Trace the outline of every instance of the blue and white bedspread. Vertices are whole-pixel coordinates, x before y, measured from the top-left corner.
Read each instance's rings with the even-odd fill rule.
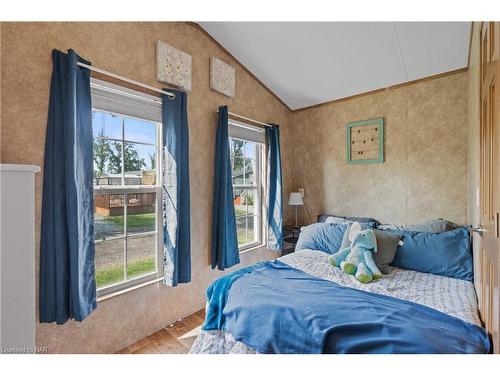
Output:
[[[483,353],[489,351],[489,341],[484,331],[480,326],[475,291],[472,283],[466,281],[394,268],[379,281],[363,285],[353,277],[328,264],[326,253],[312,250],[302,250],[281,258],[277,261],[254,266],[246,271],[239,271],[236,275],[213,284],[210,291],[212,296],[210,309],[204,329],[193,345],[190,353],[433,353]]]

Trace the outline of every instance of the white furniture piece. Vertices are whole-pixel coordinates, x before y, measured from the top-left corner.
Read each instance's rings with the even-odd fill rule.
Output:
[[[35,218],[34,175],[41,170],[38,166],[26,165],[0,164],[0,307],[0,347],[2,353],[31,353],[35,348]]]

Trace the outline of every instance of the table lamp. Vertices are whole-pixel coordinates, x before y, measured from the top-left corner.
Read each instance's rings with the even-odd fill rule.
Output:
[[[304,204],[301,193],[299,192],[291,192],[290,195],[288,203],[289,206],[295,206],[295,226],[298,226],[298,206],[302,206]]]

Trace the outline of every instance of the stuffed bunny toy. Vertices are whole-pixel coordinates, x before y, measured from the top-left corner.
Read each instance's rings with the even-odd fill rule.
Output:
[[[372,254],[377,252],[377,244],[374,232],[370,229],[361,230],[361,226],[357,221],[351,224],[349,232],[349,239],[351,243],[350,247],[342,249],[328,257],[329,262],[334,266],[339,267],[348,274],[355,275],[356,279],[363,283],[368,283],[375,279],[381,278],[382,274],[374,262]]]

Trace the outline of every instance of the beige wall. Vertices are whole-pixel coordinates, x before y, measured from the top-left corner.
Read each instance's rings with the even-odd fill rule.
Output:
[[[222,274],[218,271],[212,271],[209,265],[213,175],[214,143],[217,107],[222,104],[229,104],[231,111],[266,122],[281,124],[282,153],[285,185],[284,192],[288,196],[291,185],[291,130],[289,125],[290,111],[259,84],[195,26],[182,23],[1,23],[2,112],[1,117],[1,162],[43,165],[44,146],[51,71],[51,49],[56,48],[65,51],[71,47],[95,66],[160,88],[165,85],[155,81],[155,41],[161,39],[193,56],[193,83],[188,98],[188,109],[190,136],[190,147],[192,227],[192,283],[171,289],[158,284],[148,286],[99,303],[98,309],[82,323],[70,322],[64,325],[43,324],[37,326],[36,339],[38,346],[47,346],[49,352],[114,352],[203,307],[205,289],[212,280]],[[209,90],[209,60],[213,55],[236,67],[236,97],[231,99]],[[36,177],[36,259],[38,260],[42,173]],[[264,258],[271,258],[275,254],[262,248],[242,254],[242,266]]]
[[[305,188],[305,202],[312,216],[322,212],[354,216],[370,216],[389,223],[411,223],[430,218],[445,217],[459,223],[465,223],[467,210],[467,131],[466,118],[467,96],[467,74],[462,72],[446,76],[310,109],[294,113],[292,118],[293,130],[293,189]],[[385,162],[380,164],[347,165],[345,140],[347,123],[378,117],[385,117]]]

